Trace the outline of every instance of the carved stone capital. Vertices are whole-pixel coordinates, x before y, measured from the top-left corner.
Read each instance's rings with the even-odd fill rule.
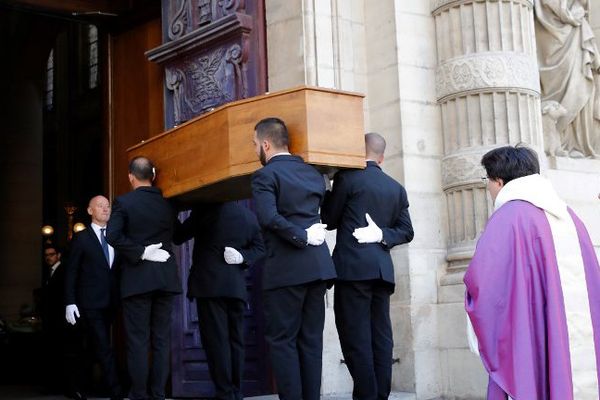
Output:
[[[431,0],[431,9],[434,16],[441,13],[449,8],[465,5],[471,4],[477,2],[483,2],[498,3],[498,1],[510,2],[514,4],[523,4],[533,10],[533,0]]]
[[[507,52],[485,52],[458,57],[445,61],[438,66],[436,77],[436,88],[438,101],[443,101],[449,98],[466,94],[496,91],[511,91],[528,92],[539,96],[540,90],[536,58],[521,53]]]

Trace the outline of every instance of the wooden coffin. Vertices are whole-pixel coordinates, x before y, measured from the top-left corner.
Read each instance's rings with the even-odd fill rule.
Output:
[[[290,152],[301,157],[327,174],[338,168],[365,168],[363,105],[363,95],[315,87],[299,87],[229,103],[128,149],[129,158],[142,155],[151,159],[158,169],[156,185],[161,188],[165,196],[184,206],[199,202],[238,200],[251,197],[250,175],[261,166],[254,149],[253,142],[254,127],[259,120],[268,117],[279,117],[286,123],[290,137]]]

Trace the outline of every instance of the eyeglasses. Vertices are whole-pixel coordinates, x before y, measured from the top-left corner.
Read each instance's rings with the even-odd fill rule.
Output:
[[[487,184],[487,183],[489,179],[487,176],[482,176],[481,178],[482,182]]]
[[[48,253],[46,253],[45,252],[44,257],[52,256],[56,256],[57,254],[57,252],[52,252]]]

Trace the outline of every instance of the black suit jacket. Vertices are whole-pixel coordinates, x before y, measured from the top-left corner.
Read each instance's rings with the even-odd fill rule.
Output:
[[[325,194],[325,185],[322,177],[315,168],[307,164],[299,157],[288,155],[281,155],[272,158],[265,166],[254,173],[252,177],[252,189],[258,220],[262,228],[267,252],[263,272],[263,290],[302,284],[318,280],[330,280],[336,277],[334,266],[326,242],[319,246],[307,245],[307,234],[305,229],[320,221],[319,209]]]
[[[208,204],[196,207],[185,221],[177,227],[174,239],[174,244],[180,244],[194,237],[194,242],[191,271],[188,280],[188,297],[210,298],[215,297],[228,297],[246,300],[247,296],[245,273],[246,268],[253,264],[264,255],[264,247],[259,225],[254,214],[246,208],[232,202],[219,204]],[[232,247],[239,251],[245,260],[242,265],[230,265],[225,262],[223,254],[225,247]]]
[[[65,283],[65,261],[61,261],[52,275],[48,277],[42,288],[42,293],[41,314],[44,330],[57,332],[55,331],[66,328],[65,313],[64,291]]]
[[[346,170],[338,172],[334,178],[333,190],[327,194],[321,211],[323,222],[328,224],[328,229],[337,229],[336,245],[332,254],[339,280],[356,281],[378,279],[394,284],[394,273],[392,261],[389,252],[394,246],[409,242],[413,239],[414,234],[408,209],[409,205],[404,187],[383,172],[376,162],[368,161],[365,170]],[[381,243],[361,244],[352,236],[354,229],[367,226],[366,213],[370,215],[374,222],[382,229],[383,239]]]
[[[165,200],[158,188],[143,186],[116,198],[113,203],[111,216],[107,228],[107,240],[114,248],[121,259],[121,284],[120,289],[122,298],[158,290],[175,293],[181,293],[181,285],[176,262],[172,252],[172,241],[176,215],[169,203]],[[140,259],[146,246],[162,242],[162,248],[172,254],[166,262],[154,262]]]
[[[104,255],[101,244],[92,227],[88,225],[86,229],[74,235],[65,272],[65,304],[73,304],[86,309],[100,309],[115,306],[118,299],[118,270],[117,266],[118,260],[116,252],[112,267],[110,267]]]

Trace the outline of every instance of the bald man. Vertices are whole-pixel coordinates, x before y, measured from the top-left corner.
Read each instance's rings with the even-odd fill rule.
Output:
[[[84,230],[74,235],[70,256],[67,262],[65,274],[65,317],[68,323],[74,325],[78,324],[79,317],[83,319],[95,351],[96,356],[101,366],[107,387],[110,392],[111,400],[122,399],[121,388],[118,379],[116,364],[110,341],[110,331],[111,325],[114,320],[116,307],[118,302],[117,269],[115,265],[115,251],[106,241],[106,228],[111,212],[111,207],[107,198],[99,195],[92,198],[89,203],[87,211],[91,218],[91,224]]]
[[[383,137],[376,133],[365,134],[366,153],[366,169],[340,171],[335,175],[333,190],[327,193],[321,211],[322,221],[328,225],[328,229],[337,229],[337,241],[332,255],[338,277],[335,282],[334,307],[336,324],[345,361],[354,382],[353,399],[365,400],[387,399],[391,389],[391,372],[393,341],[390,317],[390,296],[395,289],[394,272],[390,251],[394,246],[410,242],[413,237],[413,230],[408,210],[409,205],[404,187],[383,172],[380,166],[383,162],[386,143]]]
[[[113,203],[113,212],[107,227],[107,239],[115,248],[122,260],[120,264],[121,270],[120,291],[127,342],[127,362],[131,383],[128,396],[130,400],[163,400],[170,369],[170,338],[172,305],[175,295],[181,293],[181,283],[178,273],[178,267],[172,252],[172,242],[175,226],[176,212],[162,195],[161,189],[151,186],[156,176],[156,170],[152,162],[144,157],[135,157],[130,161],[128,178],[133,190],[116,198]],[[151,364],[148,356],[152,350]]]

